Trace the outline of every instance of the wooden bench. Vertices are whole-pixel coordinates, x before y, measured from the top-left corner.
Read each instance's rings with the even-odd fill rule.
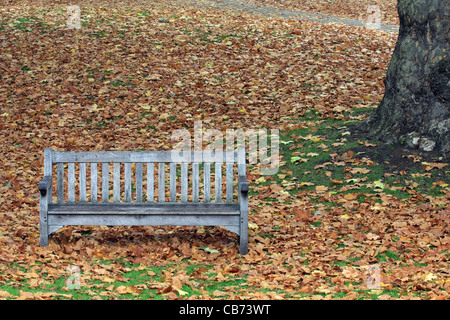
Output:
[[[248,184],[246,179],[245,148],[240,148],[236,151],[227,151],[216,154],[209,151],[190,151],[180,164],[172,161],[173,155],[171,151],[95,151],[90,152],[64,151],[55,151],[46,147],[44,157],[44,179],[39,183],[40,197],[40,246],[48,246],[49,235],[66,225],[123,225],[127,226],[142,225],[184,225],[223,226],[238,235],[241,254],[246,254],[248,250]],[[52,197],[52,187],[56,172],[56,198]],[[222,168],[226,171],[226,184],[222,185]],[[211,184],[211,165],[213,165],[214,184]],[[211,199],[211,188],[214,187],[214,199]],[[99,192],[99,176],[101,183],[101,196]],[[166,167],[170,176],[166,181]],[[223,188],[227,196],[222,200]],[[200,193],[202,179],[204,192]],[[88,164],[91,173],[87,175]],[[218,162],[218,155],[223,155]],[[112,164],[113,171],[109,172]]]

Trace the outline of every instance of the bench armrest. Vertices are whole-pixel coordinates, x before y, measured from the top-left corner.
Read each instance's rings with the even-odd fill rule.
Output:
[[[239,189],[240,193],[247,194],[248,194],[249,189],[249,185],[245,176],[238,176]]]
[[[39,183],[39,190],[42,196],[46,196],[49,189],[51,188],[52,184],[52,177],[50,176],[44,176],[43,180]]]

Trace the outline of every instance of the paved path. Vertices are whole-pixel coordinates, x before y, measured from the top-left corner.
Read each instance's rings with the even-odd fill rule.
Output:
[[[355,19],[332,16],[324,14],[299,11],[292,10],[280,9],[273,7],[259,5],[239,0],[179,0],[175,2],[190,4],[195,6],[226,10],[230,10],[235,12],[251,14],[267,17],[294,19],[325,23],[332,23],[348,25],[362,27],[366,27],[365,22]],[[378,30],[394,33],[398,33],[399,26],[394,24],[385,24],[381,23]]]
[[[267,17],[304,20],[322,23],[333,23],[361,27],[366,27],[365,22],[356,19],[333,16],[320,13],[316,13],[292,10],[283,9],[246,2],[245,0],[171,0],[166,3],[169,5],[178,5],[183,6],[190,5],[202,8],[211,8],[221,10],[229,11],[237,13],[257,15]],[[118,0],[114,2],[108,2],[104,5],[102,0],[88,0],[80,2],[81,6],[84,3],[92,6],[113,7],[120,6],[124,4],[129,4],[129,1],[124,1]],[[399,26],[394,24],[387,24],[381,23],[377,29],[383,31],[393,33],[398,33]],[[135,0],[132,5],[151,5],[155,3],[150,0]],[[45,2],[50,0],[41,0]]]

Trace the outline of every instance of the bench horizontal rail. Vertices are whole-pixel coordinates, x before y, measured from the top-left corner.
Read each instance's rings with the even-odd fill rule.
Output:
[[[76,162],[115,163],[155,162],[156,163],[162,162],[167,163],[175,162],[176,163],[204,163],[202,162],[212,163],[216,162],[223,163],[237,162],[237,151],[225,151],[212,153],[203,151],[196,151],[186,152],[182,154],[178,152],[172,153],[172,151],[133,151],[129,152],[123,151],[98,151],[94,152],[72,151],[53,151],[52,163],[71,162]]]
[[[181,225],[184,226],[218,226],[222,225],[235,226],[239,226],[240,220],[239,215],[228,215],[206,214],[180,216],[180,214],[161,213],[159,214],[125,214],[49,214],[48,217],[48,222],[49,226],[70,225],[115,225],[138,226],[148,225],[157,226]]]

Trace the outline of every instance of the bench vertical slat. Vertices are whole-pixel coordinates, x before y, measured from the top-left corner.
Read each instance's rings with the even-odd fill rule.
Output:
[[[147,163],[147,202],[154,202],[154,163]]]
[[[158,186],[158,201],[161,202],[165,202],[165,163],[159,163],[159,170],[158,175],[159,179]]]
[[[222,163],[216,163],[215,166],[215,202],[217,203],[221,203],[222,201]]]
[[[114,163],[113,170],[113,201],[116,202],[120,202],[120,163]]]
[[[193,194],[192,201],[195,202],[199,202],[199,163],[193,163],[192,168],[192,174],[193,178],[192,185],[193,191],[192,189]]]
[[[226,168],[226,199],[227,203],[233,202],[233,163],[227,163]]]
[[[188,163],[181,163],[181,202],[187,202],[188,200]]]
[[[62,163],[57,163],[57,202],[59,203],[63,203],[64,201],[64,164]]]
[[[71,202],[75,202],[75,163],[68,163],[68,201]]]
[[[245,176],[246,174],[245,149],[244,147],[240,147],[238,150],[238,176]]]
[[[97,163],[92,163],[90,164],[91,170],[91,174],[90,172],[91,180],[91,202],[96,203],[98,200],[98,178]]]
[[[136,163],[136,202],[140,203],[142,202],[143,194],[143,164],[141,163]]]
[[[79,163],[79,182],[80,198],[80,202],[86,202],[86,163]]]
[[[210,163],[204,163],[204,201],[205,203],[210,202],[210,198],[211,194],[210,189],[210,184],[211,180],[210,173],[211,169],[210,168]]]
[[[102,202],[109,202],[109,163],[102,163]]]
[[[132,198],[131,191],[131,179],[132,181],[131,172],[131,163],[125,163],[124,165],[125,173],[124,171],[125,177],[125,202],[131,202],[131,196]]]
[[[170,202],[176,202],[176,163],[170,163]]]

